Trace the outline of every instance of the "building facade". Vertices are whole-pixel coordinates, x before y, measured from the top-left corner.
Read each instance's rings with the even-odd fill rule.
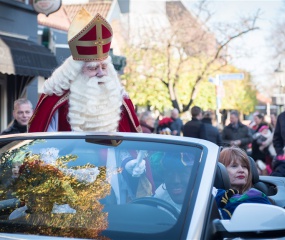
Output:
[[[21,97],[27,97],[33,104],[35,106],[38,100],[37,87],[37,81],[39,77],[43,78],[47,78],[58,65],[55,57],[51,51],[38,43],[38,28],[37,17],[38,13],[35,12],[32,5],[32,1],[0,0],[0,112],[1,116],[0,121],[0,125],[1,131],[5,129],[13,117],[12,113],[14,100]]]

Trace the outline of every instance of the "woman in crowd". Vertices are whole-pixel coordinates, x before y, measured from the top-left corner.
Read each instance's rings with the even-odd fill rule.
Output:
[[[219,161],[224,164],[227,170],[230,179],[231,189],[227,190],[221,189],[215,189],[214,193],[218,207],[224,219],[230,219],[236,207],[242,203],[256,203],[271,204],[271,203],[265,194],[254,188],[252,188],[252,174],[248,157],[246,153],[241,149],[237,147],[229,147],[225,148],[221,151]]]
[[[252,152],[251,156],[255,161],[257,164],[259,171],[260,175],[269,175],[266,171],[266,165],[267,159],[269,156],[268,146],[267,146],[262,149],[259,147],[264,146],[266,146],[262,143],[268,139],[263,136],[262,132],[266,125],[268,128],[268,124],[264,121],[264,117],[262,114],[258,114],[254,116],[254,120],[256,124],[256,128],[253,134],[252,148]]]
[[[142,113],[141,114],[139,120],[140,120],[140,124],[142,128],[142,132],[145,133],[152,133],[154,132],[154,128],[155,120],[150,111],[146,111]]]

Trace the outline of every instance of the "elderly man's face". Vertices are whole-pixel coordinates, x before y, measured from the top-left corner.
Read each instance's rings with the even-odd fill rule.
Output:
[[[89,78],[96,77],[101,78],[108,75],[107,68],[107,63],[103,61],[98,61],[100,62],[86,62],[83,67],[82,71],[84,75],[88,76]]]

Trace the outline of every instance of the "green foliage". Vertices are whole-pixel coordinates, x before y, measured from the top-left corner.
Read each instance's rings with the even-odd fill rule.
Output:
[[[163,84],[159,78],[163,76],[163,58],[161,63],[155,55],[150,58],[147,51],[143,50],[130,49],[126,54],[128,62],[125,73],[122,77],[123,82],[125,82],[125,86],[134,104],[138,106],[151,106],[158,110],[162,111],[166,108],[171,108],[171,102],[169,96],[167,87]]]
[[[244,80],[238,80],[224,81],[225,96],[223,97],[222,102],[222,108],[229,109],[235,109],[245,114],[248,114],[254,111],[255,107],[257,103],[256,94],[256,90],[252,85],[250,81],[250,76],[246,75]]]
[[[219,69],[219,63],[213,63],[207,69],[207,71],[203,72],[208,61],[209,60],[202,57],[202,56],[194,58],[187,57],[181,58],[183,61],[175,54],[170,54],[158,48],[150,49],[140,49],[129,46],[125,53],[127,60],[127,66],[122,79],[125,84],[126,89],[135,105],[140,106],[151,106],[161,112],[165,110],[173,108],[171,100],[177,100],[181,110],[183,105],[187,105],[191,99],[191,93],[194,87],[198,90],[193,96],[193,101],[192,105],[198,105],[205,109],[216,109],[216,86],[208,81],[209,76],[213,77],[217,74],[216,69]],[[226,95],[225,95],[222,107],[229,109],[236,109],[242,112],[247,113],[253,111],[256,103],[255,98],[255,91],[250,85],[250,80],[248,76],[245,81],[224,81]],[[220,71],[227,72],[240,72],[230,65],[226,68],[220,69]],[[173,86],[175,95],[172,94],[172,87]],[[197,81],[201,76],[201,81]]]

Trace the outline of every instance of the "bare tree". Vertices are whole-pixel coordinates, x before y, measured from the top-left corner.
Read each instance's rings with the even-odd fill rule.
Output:
[[[280,14],[276,21],[272,21],[273,29],[268,40],[269,40],[271,46],[273,46],[273,53],[272,55],[273,59],[277,59],[276,58],[280,61],[281,60],[285,57],[285,40],[284,42],[285,36],[285,18],[283,15],[285,8],[285,1],[283,0],[283,7],[280,11]]]
[[[229,56],[227,52],[228,47],[232,41],[248,33],[257,29],[256,24],[259,15],[258,11],[254,16],[241,19],[237,24],[221,24],[216,27],[216,33],[218,32],[219,38],[217,39],[213,32],[209,30],[205,23],[212,17],[212,13],[207,10],[207,1],[199,2],[198,10],[194,16],[187,10],[181,2],[178,1],[166,2],[166,15],[170,24],[167,28],[161,28],[161,31],[149,27],[146,33],[141,34],[140,42],[134,46],[135,52],[142,49],[145,53],[140,67],[144,69],[140,73],[147,79],[159,80],[166,87],[173,107],[178,109],[181,113],[189,110],[197,93],[199,85],[203,79],[222,70],[228,63]],[[183,80],[183,76],[190,73],[195,73],[190,84],[185,82],[185,78],[183,84],[191,86],[188,93],[187,100],[182,103],[177,92],[177,86]],[[204,14],[204,20],[203,22],[198,18]],[[128,47],[133,45],[129,43]]]

